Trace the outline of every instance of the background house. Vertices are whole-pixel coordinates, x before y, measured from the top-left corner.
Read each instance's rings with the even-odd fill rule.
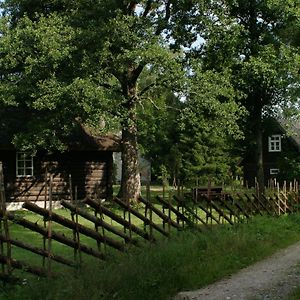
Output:
[[[70,174],[72,179],[73,194],[76,186],[78,199],[97,196],[101,198],[108,198],[112,196],[113,171],[113,151],[120,151],[120,139],[116,136],[93,136],[82,128],[81,132],[69,138],[68,149],[63,153],[57,152],[49,154],[44,150],[40,150],[33,156],[29,153],[20,152],[10,143],[0,140],[0,160],[3,164],[4,179],[7,201],[23,201],[27,200],[36,201],[43,201],[48,198],[48,194],[45,188],[45,182],[46,174],[53,176],[53,200],[70,199]]]
[[[138,161],[139,163],[139,169],[141,181],[142,184],[145,184],[151,182],[151,162],[146,159],[140,156]],[[118,184],[119,183],[121,182],[122,170],[122,164],[121,153],[119,153],[115,152],[113,156],[114,162],[114,166],[115,180]]]
[[[295,176],[300,176],[297,172],[295,162],[291,167],[290,163],[295,159],[300,161],[300,122],[288,122],[282,119],[282,120],[270,118],[264,121],[263,144],[264,179],[265,181],[265,185],[267,185],[269,180],[274,178],[282,180],[293,180]],[[243,161],[244,177],[244,182],[250,186],[255,186],[256,167],[254,159],[255,153],[255,149],[249,151],[247,152]]]

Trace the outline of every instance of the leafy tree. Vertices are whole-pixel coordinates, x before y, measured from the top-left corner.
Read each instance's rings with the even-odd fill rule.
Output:
[[[190,78],[188,88],[190,92],[186,105],[181,114],[180,139],[180,151],[182,154],[182,164],[183,166],[181,176],[187,180],[194,180],[197,178],[208,179],[209,177],[221,181],[229,177],[232,170],[231,167],[236,158],[231,151],[234,140],[242,137],[241,133],[237,125],[237,121],[244,113],[242,108],[235,102],[235,98],[239,97],[230,82],[230,74],[225,72],[221,73],[213,71],[204,71],[197,65],[193,67],[194,73]]]
[[[153,179],[158,179],[162,173],[167,174],[174,181],[178,174],[179,170],[180,155],[178,151],[179,135],[178,116],[181,110],[184,105],[175,94],[160,87],[157,94],[152,93],[148,96],[151,97],[151,102],[149,102],[138,110],[139,122],[138,120],[139,138],[139,142],[141,146],[141,151],[151,162]]]
[[[240,51],[247,48],[244,32],[232,18],[227,21],[227,14],[230,10],[223,10],[225,4],[219,5],[222,1],[172,0],[143,0],[137,1],[121,0],[77,0],[73,1],[61,0],[44,1],[30,0],[5,0],[4,5],[6,17],[1,19],[0,54],[0,102],[5,116],[7,111],[14,110],[20,113],[24,124],[14,139],[15,144],[27,149],[35,147],[64,149],[64,139],[80,122],[101,130],[122,130],[122,154],[123,168],[121,193],[126,200],[135,199],[139,193],[139,177],[137,165],[138,131],[146,153],[161,165],[165,165],[174,178],[179,176],[179,166],[184,166],[183,176],[198,175],[208,171],[215,175],[227,173],[228,162],[225,154],[232,136],[238,133],[235,123],[239,115],[240,108],[231,100],[237,96],[228,81],[232,73],[224,69],[234,66],[234,72],[243,66]],[[190,60],[195,51],[186,51],[201,35],[207,42],[198,48],[201,60],[205,58],[205,64],[193,65]],[[169,154],[162,161],[156,160],[167,147]],[[175,95],[179,95],[187,100],[182,104]],[[154,140],[162,142],[157,148],[152,146]],[[248,88],[241,89],[242,81],[237,86],[246,93]],[[151,124],[147,129],[145,121]],[[99,124],[106,124],[104,129]],[[159,114],[154,111],[158,107]]]
[[[297,10],[299,6],[294,1],[268,0],[259,1],[226,0],[217,2],[223,9],[223,13],[214,16],[215,28],[211,32],[211,36],[206,45],[206,68],[211,69],[222,69],[224,66],[232,70],[234,84],[237,89],[243,92],[244,96],[242,103],[248,111],[248,116],[243,124],[246,140],[245,151],[254,149],[249,146],[254,144],[257,168],[257,176],[261,192],[264,188],[262,145],[262,120],[266,116],[278,113],[278,108],[293,103],[296,99],[293,95],[292,90],[297,88],[299,64],[299,51],[287,43],[283,34],[291,25],[297,17]]]
[[[204,71],[198,61],[190,64],[190,75],[186,77],[185,85],[180,94],[176,96],[162,88],[158,89],[156,94],[152,92],[147,96],[152,99],[148,106],[143,106],[140,112],[139,125],[140,142],[147,157],[151,159],[155,176],[167,173],[173,183],[177,183],[178,179],[182,182],[190,182],[201,178],[207,180],[209,176],[221,181],[228,177],[237,158],[231,151],[234,139],[242,137],[237,125],[237,121],[243,114],[243,109],[234,101],[238,96],[230,82],[230,72]]]
[[[176,50],[183,41],[193,41],[197,35],[189,33],[189,27],[201,13],[203,7],[195,1],[173,1],[169,0],[149,1],[90,0],[60,1],[6,0],[4,4],[6,17],[1,19],[0,59],[1,80],[0,84],[2,105],[8,107],[15,106],[29,111],[23,131],[16,135],[14,143],[31,146],[63,148],[62,136],[67,135],[78,121],[96,126],[104,118],[108,124],[111,119],[119,119],[122,132],[122,153],[123,169],[121,190],[125,199],[135,199],[139,193],[139,176],[137,166],[137,104],[145,102],[144,91],[139,88],[139,78],[147,66],[151,66],[158,78],[145,89],[161,84],[178,87],[178,79],[184,75],[180,62],[180,54],[170,50],[170,41],[175,41],[171,47]]]

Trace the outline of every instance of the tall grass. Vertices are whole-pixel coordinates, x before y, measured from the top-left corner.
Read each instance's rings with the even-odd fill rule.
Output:
[[[295,214],[278,218],[264,217],[257,217],[248,223],[240,224],[233,226],[219,226],[210,232],[203,233],[188,231],[183,231],[170,240],[164,240],[155,245],[133,250],[125,254],[116,255],[110,261],[96,265],[92,262],[84,266],[79,273],[67,272],[63,276],[56,279],[36,279],[21,287],[7,288],[0,293],[1,299],[70,299],[74,300],[87,299],[122,299],[126,300],[169,299],[179,291],[199,288],[215,281],[269,255],[279,249],[300,240],[300,216]]]

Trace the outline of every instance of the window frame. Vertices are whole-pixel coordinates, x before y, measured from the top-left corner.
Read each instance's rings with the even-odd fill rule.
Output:
[[[34,166],[33,155],[29,153],[20,151],[16,152],[16,177],[19,178],[26,178],[24,177],[30,178],[34,176]],[[26,163],[30,162],[30,167],[26,166]],[[27,171],[30,170],[30,174],[27,174]],[[22,170],[22,172],[19,171]]]
[[[280,169],[276,168],[270,168],[270,175],[277,175],[280,171]]]
[[[268,141],[268,148],[269,152],[280,152],[282,151],[281,142],[282,138],[280,134],[277,134],[269,136]]]

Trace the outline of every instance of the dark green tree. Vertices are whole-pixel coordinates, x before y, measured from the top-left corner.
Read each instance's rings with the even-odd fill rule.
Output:
[[[255,151],[258,179],[260,191],[263,191],[264,184],[263,167],[262,134],[263,130],[262,125],[265,116],[276,115],[284,107],[291,104],[297,100],[292,90],[298,87],[299,77],[299,51],[293,47],[286,39],[283,34],[293,23],[297,16],[299,9],[298,1],[265,0],[261,1],[224,0],[214,2],[224,10],[221,14],[216,13],[214,17],[214,26],[206,45],[205,61],[207,69],[221,69],[225,67],[231,69],[234,87],[245,95],[241,102],[248,112],[248,116],[242,125],[246,139],[245,150]]]
[[[143,106],[139,108],[138,113],[139,119],[138,123],[139,135],[139,141],[143,155],[151,161],[152,171],[152,179],[156,180],[162,177],[167,177],[175,182],[179,172],[181,159],[178,147],[179,143],[179,116],[185,104],[180,101],[179,97],[172,92],[166,89],[160,88],[155,93],[151,92],[148,96],[151,100]]]
[[[232,151],[233,141],[243,137],[236,123],[244,113],[243,109],[239,106],[235,100],[239,96],[234,89],[230,81],[230,73],[226,72],[222,73],[214,71],[205,71],[201,67],[194,64],[193,69],[193,75],[189,77],[188,94],[185,107],[180,114],[180,129],[179,133],[180,137],[179,149],[182,154],[182,169],[181,173],[182,179],[193,181],[198,178],[207,180],[212,177],[217,181],[221,181],[229,177],[234,170],[231,167],[236,159]]]

